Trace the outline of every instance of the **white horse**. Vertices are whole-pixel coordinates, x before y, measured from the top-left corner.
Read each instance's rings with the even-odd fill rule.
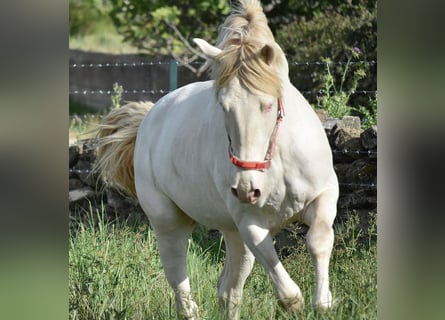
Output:
[[[238,319],[243,287],[256,258],[270,276],[280,305],[292,312],[304,305],[301,289],[290,277],[279,260],[273,244],[273,235],[289,223],[300,221],[308,225],[307,246],[315,264],[316,282],[313,298],[313,306],[325,309],[331,307],[333,302],[329,286],[329,262],[334,240],[333,226],[339,190],[330,148],[320,121],[309,104],[289,80],[287,62],[281,49],[275,42],[259,2],[255,0],[243,0],[221,26],[216,47],[201,39],[193,39],[212,64],[212,81],[194,83],[175,90],[162,98],[148,111],[150,106],[133,103],[113,111],[104,120],[98,136],[98,167],[105,179],[134,195],[146,213],[155,232],[166,277],[175,294],[178,313],[189,319],[198,319],[198,308],[192,297],[186,263],[188,239],[196,223],[221,231],[226,245],[226,261],[218,283],[218,294],[222,311],[231,319]]]

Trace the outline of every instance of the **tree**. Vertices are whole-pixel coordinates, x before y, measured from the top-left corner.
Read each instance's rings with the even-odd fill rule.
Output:
[[[143,51],[152,54],[169,54],[193,71],[199,71],[190,63],[203,56],[190,42],[191,38],[198,37],[203,38],[211,42],[216,39],[218,26],[222,20],[229,12],[229,2],[225,0],[207,1],[171,0],[110,0],[112,7],[110,15],[119,32],[124,35],[124,39]]]
[[[330,58],[334,60],[345,60],[347,54],[354,45],[360,48],[365,59],[376,59],[376,0],[311,0],[307,1],[295,0],[263,0],[262,4],[272,30],[289,59],[295,61],[312,60],[319,61],[323,58]],[[201,1],[174,0],[109,0],[111,7],[110,15],[118,31],[123,35],[125,40],[143,51],[153,55],[162,54],[169,54],[195,72],[198,70],[190,63],[203,56],[190,41],[194,37],[204,38],[211,43],[216,40],[218,27],[230,11],[230,0]]]
[[[109,10],[106,1],[102,0],[69,0],[69,18],[70,36],[79,35],[83,35],[90,34],[96,32],[97,28],[100,23],[108,22],[109,19],[107,10]]]
[[[311,62],[327,60],[338,62],[344,62],[349,60],[354,48],[360,52],[351,62],[366,61],[377,61],[377,0],[318,1],[316,7],[300,6],[290,7],[293,2],[298,3],[303,1],[290,0],[288,4],[288,10],[293,13],[300,12],[296,15],[290,14],[280,17],[281,7],[275,8],[276,21],[282,21],[274,26],[276,39],[291,62],[302,62],[307,61]],[[298,88],[305,90],[319,91],[324,88],[325,84],[326,69],[324,64],[319,66],[311,65],[307,66],[290,64],[290,77],[293,84]],[[346,80],[342,80],[345,64],[333,64],[330,71],[338,87],[341,80],[345,89],[349,88],[353,82],[353,75],[357,68],[362,68],[367,77],[360,81],[358,90],[374,91],[376,87],[376,64],[354,64],[346,75]],[[364,95],[350,95],[350,105],[365,105],[370,107],[369,97]],[[306,97],[313,103],[316,103],[316,95]],[[273,19],[273,10],[268,16],[272,16],[269,20]],[[283,23],[285,18],[288,23]]]

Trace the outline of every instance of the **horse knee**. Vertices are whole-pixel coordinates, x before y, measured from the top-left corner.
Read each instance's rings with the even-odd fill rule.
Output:
[[[326,254],[330,255],[333,246],[334,240],[334,233],[333,228],[329,225],[325,223],[318,223],[312,225],[309,230],[306,237],[307,247],[309,251],[312,255],[321,255]]]

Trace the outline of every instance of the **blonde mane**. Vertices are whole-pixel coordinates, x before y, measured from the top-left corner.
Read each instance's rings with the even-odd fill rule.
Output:
[[[275,41],[272,33],[267,23],[267,19],[258,0],[241,0],[238,7],[233,8],[232,12],[220,27],[216,46],[223,50],[220,54],[216,56],[212,66],[212,77],[215,81],[216,90],[217,92],[236,76],[242,85],[251,92],[257,91],[279,97],[281,94],[283,76],[287,78],[288,70],[288,66],[284,55],[281,49]],[[267,63],[262,50],[266,45],[270,47],[272,59],[274,60]]]

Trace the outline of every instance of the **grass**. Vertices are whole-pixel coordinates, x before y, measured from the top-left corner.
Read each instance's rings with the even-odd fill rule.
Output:
[[[70,144],[79,142],[81,140],[91,138],[95,135],[91,132],[100,121],[100,117],[104,114],[98,112],[93,108],[89,106],[76,102],[70,99],[69,104],[69,114],[70,118],[69,131],[69,140]]]
[[[82,36],[78,36],[70,37],[69,42],[69,48],[81,50],[113,54],[137,54],[141,52],[138,49],[128,43],[124,42],[123,36],[116,34],[103,33],[99,34],[94,34]]]
[[[149,225],[138,222],[129,223],[117,220],[108,221],[104,212],[89,212],[82,222],[72,223],[70,232],[69,265],[69,307],[70,319],[176,319],[174,297],[167,283],[161,266],[154,233]],[[282,260],[285,267],[302,290],[306,300],[306,308],[294,315],[288,315],[278,307],[270,281],[261,266],[256,263],[252,272],[246,283],[241,314],[241,319],[376,319],[376,295],[377,290],[376,277],[376,242],[375,221],[371,224],[369,232],[366,236],[358,230],[358,219],[354,216],[346,222],[336,226],[336,241],[331,262],[331,285],[334,297],[340,301],[332,311],[324,313],[314,311],[311,307],[311,297],[314,285],[314,275],[312,263],[304,244],[304,239],[299,239],[298,244],[290,255]],[[222,239],[218,234],[211,236],[202,228],[198,228],[190,241],[188,259],[193,294],[200,308],[201,319],[220,319],[216,288],[217,279],[223,265],[224,253]]]
[[[106,110],[98,111],[87,105],[76,102],[70,99],[69,104],[70,123],[69,132],[69,141],[70,145],[73,143],[77,143],[81,140],[94,138],[96,132],[95,130],[100,122],[102,117],[107,114],[110,110]],[[114,94],[111,95],[111,105],[115,108],[120,107],[122,98],[123,87],[115,83],[113,86]]]
[[[141,52],[136,47],[124,41],[124,36],[119,34],[110,20],[106,22],[100,23],[96,26],[94,31],[87,34],[70,35],[69,40],[69,49],[75,49],[113,54],[136,54]]]
[[[92,138],[96,135],[94,130],[99,122],[101,118],[101,114],[88,114],[78,115],[76,114],[70,117],[69,138],[70,144],[77,143],[82,140]]]

